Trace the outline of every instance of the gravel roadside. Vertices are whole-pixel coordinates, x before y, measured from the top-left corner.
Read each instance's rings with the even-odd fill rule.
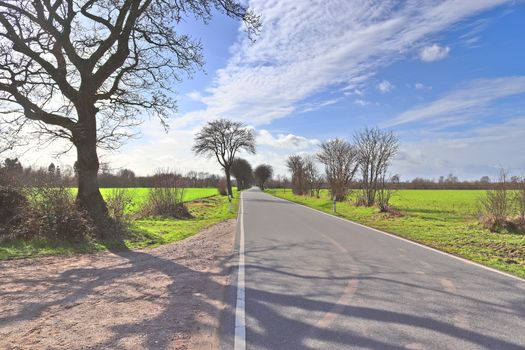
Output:
[[[51,257],[0,262],[0,349],[190,349],[219,347],[217,330],[223,303],[224,290],[229,281],[229,262],[233,252],[236,220],[230,220],[211,227],[194,236],[179,242],[152,249],[101,253],[66,257]]]

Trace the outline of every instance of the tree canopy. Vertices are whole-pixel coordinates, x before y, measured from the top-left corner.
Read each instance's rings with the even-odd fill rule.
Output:
[[[207,123],[200,131],[195,138],[194,144],[192,148],[196,155],[202,155],[210,158],[214,156],[224,170],[228,186],[229,195],[233,195],[231,188],[230,169],[238,152],[242,150],[252,154],[256,153],[255,144],[255,138],[253,130],[246,128],[244,124],[224,119],[219,119]]]

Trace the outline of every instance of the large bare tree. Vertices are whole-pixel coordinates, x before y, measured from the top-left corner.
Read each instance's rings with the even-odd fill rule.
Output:
[[[358,167],[357,158],[357,149],[349,143],[341,139],[337,138],[332,140],[325,142],[320,145],[320,149],[316,156],[317,160],[322,163],[325,167],[326,180],[330,189],[332,196],[336,198],[337,201],[344,201],[348,193],[350,186]]]
[[[365,206],[372,206],[375,204],[377,191],[384,185],[390,163],[398,151],[399,145],[398,138],[390,131],[386,131],[376,128],[367,128],[362,131],[355,134],[354,141],[358,151],[358,158],[359,166],[362,178],[361,181],[362,190],[360,199]]]
[[[186,35],[177,32],[176,25],[187,16],[207,22],[216,9],[233,17],[242,19],[250,32],[257,30],[259,23],[258,18],[234,0],[0,0],[0,98],[4,124],[35,126],[44,140],[67,139],[77,152],[78,186],[77,203],[95,217],[106,217],[107,208],[99,190],[97,175],[99,168],[98,147],[115,149],[130,132],[128,128],[138,123],[143,115],[157,116],[164,123],[170,111],[175,108],[171,87],[173,82],[180,80],[202,65],[201,45]]]
[[[229,195],[233,197],[231,182],[231,167],[238,152],[244,150],[251,154],[255,154],[255,139],[253,130],[246,128],[243,123],[231,121],[226,119],[218,119],[207,123],[195,137],[195,142],[193,146],[193,151],[198,155],[203,155],[209,157],[215,157],[223,169],[225,173]]]

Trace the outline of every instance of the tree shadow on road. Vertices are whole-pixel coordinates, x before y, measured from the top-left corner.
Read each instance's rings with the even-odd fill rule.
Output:
[[[223,311],[220,302],[224,295],[234,295],[234,286],[225,287],[224,282],[236,260],[230,253],[216,255],[216,270],[203,269],[204,264],[194,269],[186,265],[192,251],[172,255],[170,250],[178,250],[177,245],[169,245],[154,251],[115,251],[110,264],[102,265],[94,258],[78,257],[87,260],[64,270],[50,277],[30,272],[30,266],[26,266],[20,274],[28,276],[7,281],[4,275],[1,282],[8,282],[8,289],[0,287],[1,309],[9,311],[0,313],[0,335],[10,341],[6,347],[16,345],[17,340],[34,342],[31,348],[38,349],[42,337],[50,337],[46,344],[54,344],[53,348],[131,348],[168,349],[180,347],[187,343],[188,331],[182,319],[194,320],[202,332],[210,332],[210,317],[217,323],[220,316],[227,323],[234,319],[234,299],[228,298],[229,305]],[[523,345],[516,344],[509,339],[502,339],[448,323],[442,320],[404,312],[396,312],[353,303],[340,305],[336,302],[320,300],[313,295],[269,291],[265,284],[246,288],[248,300],[247,316],[252,322],[247,330],[249,344],[259,349],[314,349],[325,342],[339,348],[360,347],[375,349],[405,349],[402,345],[386,341],[374,333],[368,334],[357,329],[341,329],[337,326],[341,320],[355,322],[370,322],[387,327],[401,326],[462,340],[473,346],[495,349],[524,349]],[[247,276],[257,270],[282,276],[288,279],[311,279],[320,284],[334,282],[319,275],[292,273],[275,264],[256,260],[246,266]],[[306,317],[302,319],[280,312],[289,308],[299,309],[299,314],[326,314],[338,309],[337,321],[323,328]],[[381,281],[382,277],[366,274],[335,275],[340,280],[363,282],[369,280]],[[498,304],[491,307],[516,312],[516,306],[525,300],[516,300],[509,304]],[[404,288],[424,288],[385,278],[382,282]],[[276,245],[265,249],[288,251],[292,246]],[[247,256],[265,253],[263,249],[245,252]],[[97,335],[97,326],[107,332]],[[93,324],[77,324],[87,319]],[[189,287],[187,281],[198,281]],[[60,345],[60,341],[67,343],[69,347]],[[29,329],[18,328],[30,324]],[[232,338],[224,340],[232,345]],[[282,339],[282,334],[288,334],[287,339]],[[430,290],[442,294],[448,292]],[[62,334],[70,332],[65,339]],[[474,295],[470,301],[477,301]]]

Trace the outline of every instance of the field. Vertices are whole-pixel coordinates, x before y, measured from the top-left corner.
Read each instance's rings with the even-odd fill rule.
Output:
[[[468,259],[520,276],[525,278],[525,235],[509,233],[492,233],[479,225],[477,215],[477,202],[485,191],[463,190],[401,190],[394,195],[391,204],[401,211],[402,216],[396,217],[379,213],[376,208],[356,207],[351,203],[352,198],[346,203],[337,203],[337,215],[365,225],[386,231]],[[293,195],[291,190],[273,189],[267,193],[327,212],[332,214],[332,203],[329,198],[329,193],[325,189],[321,194],[321,199]]]
[[[184,190],[184,201],[187,202],[192,201],[196,199],[208,197],[213,196],[218,194],[218,190],[215,188],[188,188]],[[147,188],[128,188],[126,189],[132,197],[134,202],[131,210],[134,211],[138,210],[144,202],[146,200],[149,189]],[[107,197],[113,189],[109,188],[102,188],[101,191],[103,197]]]
[[[185,188],[184,199],[188,208],[194,217],[191,219],[149,218],[132,221],[129,228],[129,235],[122,240],[116,241],[71,243],[72,242],[41,240],[35,239],[28,241],[21,240],[0,242],[0,260],[5,259],[64,254],[91,252],[112,249],[152,247],[180,240],[195,234],[207,227],[227,219],[237,217],[237,198],[234,198],[232,212],[228,211],[228,197],[218,195],[216,188]],[[132,215],[146,199],[148,188],[131,188],[126,190],[131,193],[134,202],[130,210]],[[107,196],[113,189],[101,189],[103,196]]]

